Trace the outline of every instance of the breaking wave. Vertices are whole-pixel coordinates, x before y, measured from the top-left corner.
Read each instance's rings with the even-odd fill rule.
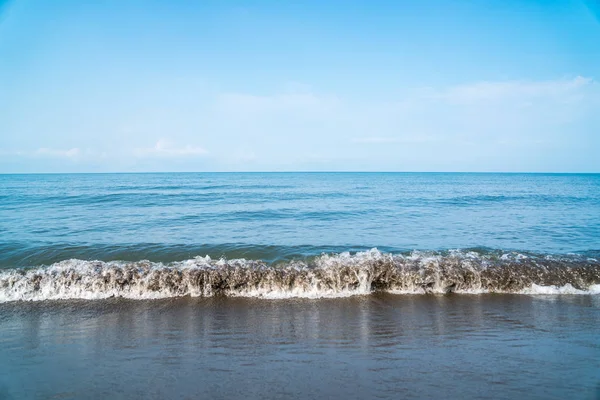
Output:
[[[147,261],[125,262],[86,261],[73,259],[38,268],[0,270],[0,302],[63,299],[102,299],[112,297],[148,299],[188,296],[200,297],[219,296],[238,296],[272,298],[304,297],[309,298],[350,296],[380,291],[408,294],[451,293],[600,294],[600,262],[594,258],[579,256],[526,256],[518,253],[500,254],[484,254],[456,251],[441,253],[416,252],[398,255],[373,250],[356,253],[326,254],[307,260],[273,264],[255,260],[233,259],[214,260],[207,256],[166,264]]]

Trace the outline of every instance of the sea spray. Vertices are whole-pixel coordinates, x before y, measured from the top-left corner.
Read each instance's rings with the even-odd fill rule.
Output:
[[[331,254],[324,254],[309,260],[297,260],[279,264],[269,264],[259,260],[227,259],[214,260],[207,256],[167,264],[144,261],[133,262],[68,260],[37,268],[1,270],[0,275],[0,302],[25,300],[30,301],[61,299],[99,299],[113,297],[148,299],[187,296],[199,297],[222,296],[239,296],[273,298],[305,297],[312,298],[363,295],[378,291],[416,294],[439,293],[512,293],[545,294],[600,294],[600,261],[580,256],[560,257],[543,256],[537,257],[508,253],[501,256],[457,251],[442,254],[421,252],[397,255],[384,253],[374,249],[366,252]]]

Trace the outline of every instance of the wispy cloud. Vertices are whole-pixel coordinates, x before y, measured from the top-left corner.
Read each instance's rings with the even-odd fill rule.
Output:
[[[429,97],[457,103],[468,103],[488,101],[504,100],[514,98],[525,98],[529,99],[543,97],[558,98],[563,97],[595,84],[594,79],[578,76],[572,79],[565,79],[542,81],[510,81],[488,82],[480,82],[452,87],[441,90],[434,90],[430,89]]]
[[[27,157],[46,158],[58,158],[69,159],[73,160],[79,158],[83,152],[79,148],[61,149],[42,147],[35,150],[12,150],[0,149],[0,155],[7,156]]]
[[[310,92],[294,91],[279,94],[264,96],[240,93],[223,93],[218,98],[218,106],[228,111],[235,111],[239,114],[245,113],[250,114],[274,112],[296,111],[325,112],[330,111],[340,105],[340,100],[334,96],[328,96],[318,95]]]
[[[416,135],[412,136],[385,137],[377,136],[370,136],[354,138],[350,141],[353,143],[370,144],[407,144],[426,143],[435,141],[441,138],[440,137],[427,135]]]
[[[164,139],[160,139],[153,147],[145,148],[138,148],[134,149],[134,154],[139,157],[194,157],[206,155],[208,152],[205,148],[189,145],[181,147],[178,147],[168,140]]]
[[[555,159],[554,149],[568,146],[572,129],[580,129],[583,120],[590,124],[597,123],[596,111],[600,105],[600,85],[592,78],[577,76],[573,78],[535,81],[522,80],[475,82],[445,87],[412,89],[388,101],[379,101],[368,98],[345,98],[329,94],[321,94],[309,86],[270,95],[234,94],[222,94],[216,98],[217,111],[209,118],[211,131],[223,132],[225,137],[237,137],[251,148],[256,143],[262,143],[264,152],[260,160],[261,165],[285,165],[321,149],[323,157],[337,162],[336,155],[343,153],[350,168],[378,166],[394,169],[471,169],[485,161],[495,168],[507,164],[507,155],[497,151],[499,145],[506,147],[508,143],[523,143],[519,146],[510,145],[517,151],[508,158],[518,157],[519,165],[513,159],[514,168],[526,170],[533,159]]]
[[[560,157],[560,152],[578,145],[593,148],[597,141],[595,133],[600,125],[600,84],[592,78],[579,77],[541,81],[510,81],[476,82],[446,87],[412,89],[387,100],[359,96],[347,97],[321,92],[307,85],[291,84],[272,95],[245,93],[215,93],[186,114],[165,114],[143,126],[116,134],[110,143],[102,143],[100,148],[69,147],[62,142],[59,148],[43,147],[24,151],[0,150],[6,160],[17,157],[49,159],[48,164],[81,165],[108,166],[125,170],[168,169],[177,164],[186,169],[258,170],[297,169],[351,169],[472,170],[484,166],[499,169],[529,170],[532,165],[542,170]],[[160,137],[165,131],[178,132],[176,137],[147,142],[139,141]],[[197,132],[209,132],[199,147]],[[573,132],[577,132],[579,142],[573,140]]]
[[[82,153],[79,148],[73,148],[64,150],[60,149],[44,148],[39,148],[32,153],[32,155],[37,156],[54,157],[61,158],[74,159],[79,157]]]

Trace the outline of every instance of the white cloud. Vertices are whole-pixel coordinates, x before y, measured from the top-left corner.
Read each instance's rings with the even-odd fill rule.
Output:
[[[322,96],[307,92],[298,92],[294,91],[268,96],[262,96],[240,93],[224,93],[219,96],[217,104],[219,109],[238,114],[262,114],[274,112],[298,111],[311,112],[329,112],[336,108],[340,103],[339,99],[333,96]]]
[[[353,144],[354,143],[375,144],[384,144],[397,143],[399,142],[397,138],[391,137],[363,137],[361,138],[356,138],[352,139]]]
[[[181,147],[176,147],[172,142],[162,139],[156,142],[155,147],[145,148],[138,148],[134,149],[134,154],[139,157],[193,157],[202,156],[208,153],[204,148],[188,145]]]
[[[387,137],[374,136],[370,136],[354,138],[350,141],[354,143],[369,144],[411,144],[433,142],[441,139],[440,137],[428,135],[415,135],[411,136]]]
[[[334,130],[346,132],[348,140],[355,143],[429,143],[445,139],[446,133],[455,128],[467,133],[485,134],[485,127],[500,127],[510,125],[511,119],[519,123],[537,124],[552,120],[561,122],[579,118],[583,109],[589,110],[592,98],[597,102],[600,97],[600,86],[591,78],[578,76],[572,79],[562,79],[543,81],[514,81],[480,82],[443,88],[422,88],[388,102],[364,101],[360,100],[346,101],[334,95],[322,95],[307,91],[288,91],[267,96],[238,93],[229,93],[218,95],[216,103],[217,109],[212,117],[231,129],[239,129],[252,134],[253,129],[266,136],[275,132],[284,135],[288,132],[303,132],[309,136],[309,130],[322,130],[321,137],[332,136]],[[407,130],[420,133],[408,136],[404,134]]]
[[[39,148],[31,154],[37,156],[42,156],[62,158],[73,159],[78,158],[82,153],[79,148],[73,148],[65,150],[48,148]],[[22,152],[17,152],[18,155],[27,154]]]
[[[83,155],[90,156],[94,154],[89,150],[83,151],[79,148],[61,149],[42,147],[35,150],[0,150],[0,155],[32,158],[51,158],[73,160],[77,160],[81,159]]]
[[[196,100],[187,107],[166,108],[161,112],[155,112],[157,108],[141,109],[121,119],[131,122],[119,131],[117,123],[110,129],[111,139],[87,142],[94,151],[84,148],[43,148],[18,152],[8,149],[1,154],[26,158],[43,157],[67,160],[69,165],[92,165],[123,170],[166,170],[176,168],[188,170],[296,170],[300,169],[399,170],[555,170],[580,168],[566,154],[580,151],[589,165],[596,165],[592,154],[600,124],[600,83],[590,78],[578,76],[574,78],[539,81],[512,81],[476,82],[447,87],[418,88],[401,93],[386,93],[386,100],[369,96],[342,97],[329,93],[321,93],[307,85],[291,83],[273,94],[237,93],[214,93]],[[168,132],[177,132],[176,141],[162,139],[153,144],[140,141],[160,137]],[[26,141],[6,141],[5,146],[27,145]],[[198,132],[202,132],[202,147],[197,146]]]
[[[534,167],[543,169],[542,163],[558,159],[555,153],[572,145],[572,131],[578,128],[581,141],[590,136],[590,128],[598,125],[597,110],[600,106],[600,86],[594,79],[579,76],[574,78],[539,81],[512,81],[478,82],[447,87],[414,89],[385,102],[365,98],[344,99],[334,95],[317,93],[304,87],[267,96],[238,93],[217,95],[215,112],[206,118],[206,129],[224,140],[235,140],[249,147],[260,146],[261,154],[259,161],[262,169],[278,168],[293,169],[298,164],[295,160],[307,160],[305,166],[315,161],[309,155],[319,152],[323,157],[318,162],[337,162],[341,154],[344,158],[343,168],[364,168],[431,170],[469,170],[481,168],[527,170]],[[503,154],[499,146],[514,153]],[[219,146],[213,139],[212,146]]]
[[[430,90],[429,96],[434,99],[440,99],[455,103],[468,103],[504,100],[518,98],[526,99],[545,98],[551,98],[561,100],[569,99],[569,96],[596,83],[590,78],[579,76],[575,77],[577,78],[542,81],[513,81],[491,82],[479,82],[471,84],[460,85],[441,90]]]

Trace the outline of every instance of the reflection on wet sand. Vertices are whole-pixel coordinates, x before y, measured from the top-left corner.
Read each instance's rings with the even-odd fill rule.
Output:
[[[526,393],[528,398],[594,398],[600,370],[600,300],[598,296],[442,295],[421,296],[377,294],[330,300],[266,300],[218,297],[206,299],[185,298],[148,301],[111,300],[91,302],[81,301],[12,303],[0,304],[0,395],[4,398],[47,398],[58,395],[68,398],[97,397],[126,398],[313,398],[317,397],[348,398],[433,398],[444,394],[444,398],[517,398]]]

